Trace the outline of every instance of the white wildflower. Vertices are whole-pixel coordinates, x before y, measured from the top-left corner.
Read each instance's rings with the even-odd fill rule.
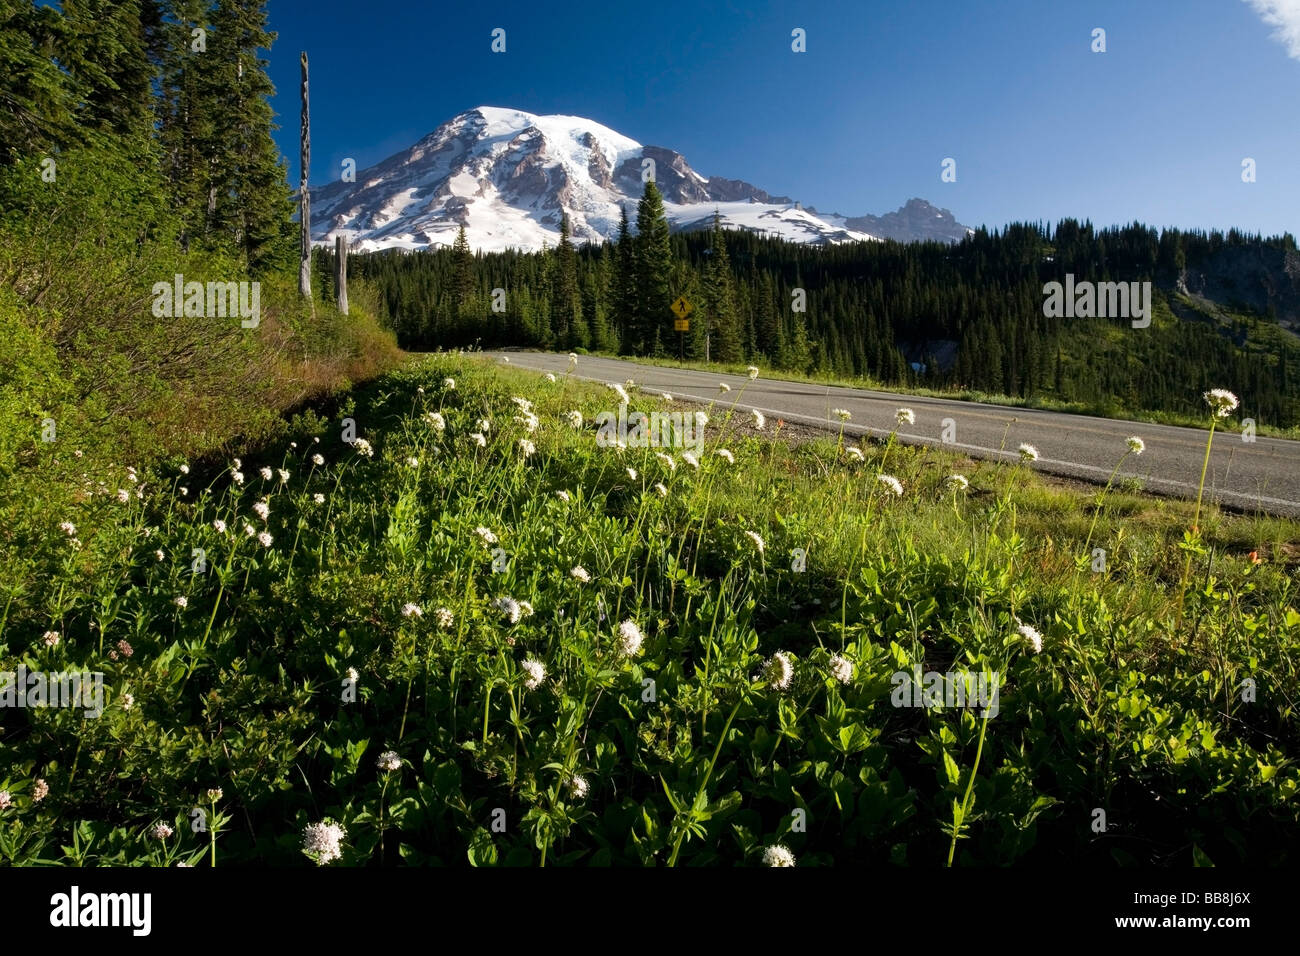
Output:
[[[744,533],[753,541],[756,549],[760,555],[763,555],[765,551],[765,543],[763,538],[755,532],[746,530]]]
[[[68,521],[60,522],[59,528],[69,537],[76,537],[77,530],[74,524]]]
[[[323,456],[317,453],[312,456],[311,460],[314,465],[319,467],[324,465],[325,463]]]
[[[730,386],[724,382],[719,384],[718,388],[720,393],[726,393],[731,390]]]
[[[572,410],[565,415],[570,425],[575,429],[582,429],[584,420],[581,412],[577,410]]]
[[[957,491],[966,490],[969,486],[969,482],[967,478],[960,474],[953,474],[944,479],[945,486]]]
[[[785,691],[791,686],[794,673],[793,665],[786,653],[778,651],[772,657],[765,666],[762,673],[762,678],[767,687],[772,690]]]
[[[48,631],[44,633],[42,640],[47,647],[56,647],[62,638],[59,633],[55,631]]]
[[[846,409],[840,408],[832,409],[832,413],[836,416],[843,422],[848,421],[851,417],[850,412]]]
[[[758,430],[763,430],[766,422],[765,418],[759,410],[753,409],[751,412],[754,428]]]
[[[451,390],[455,390],[456,386],[456,383],[454,379],[450,377],[444,379],[442,384],[445,389]]]
[[[589,791],[589,785],[585,778],[579,775],[570,778],[567,782],[566,787],[570,799],[577,800],[585,799]]]
[[[436,431],[441,432],[445,430],[446,426],[446,422],[444,416],[437,412],[427,412],[425,418]]]
[[[272,469],[265,466],[259,469],[260,476],[264,480],[270,480],[273,474]]]
[[[655,456],[670,472],[674,472],[676,467],[676,461],[669,455],[662,452],[654,452]]]
[[[589,573],[586,569],[579,565],[572,568],[570,572],[570,576],[582,583],[589,583],[591,579]]]
[[[265,548],[269,548],[273,542],[272,536],[267,532],[263,531],[257,535],[258,542]]]
[[[358,453],[368,458],[373,457],[374,451],[372,446],[365,438],[357,438],[354,442],[354,446]]]
[[[445,607],[440,607],[434,611],[434,620],[438,627],[446,629],[451,627],[454,620],[454,616],[452,611]]]
[[[414,617],[419,618],[423,616],[423,612],[419,605],[408,602],[402,606],[401,611],[402,616],[407,618]]]
[[[914,411],[910,408],[898,408],[896,412],[896,421],[898,425],[911,425],[915,423],[915,416]]]
[[[750,380],[755,380],[759,376],[760,372],[759,368],[750,365],[747,369],[747,373]]]
[[[735,459],[733,453],[726,449],[717,449],[715,453],[717,456],[722,458],[730,464],[735,464]]]
[[[503,596],[494,600],[493,606],[508,618],[509,621],[512,625],[518,623],[522,615],[522,609],[518,601],[507,596]]]
[[[903,493],[903,488],[900,482],[892,476],[882,474],[877,476],[878,482],[885,486],[894,496],[901,496]]]
[[[253,505],[253,510],[264,522],[268,519],[269,513],[269,502],[264,500],[258,502]]]
[[[795,867],[795,858],[792,852],[783,845],[778,844],[765,848],[763,855],[763,864],[770,867]]]
[[[403,760],[396,751],[389,750],[380,754],[375,764],[379,770],[386,772],[393,772],[399,770],[403,764]]]
[[[153,838],[160,841],[170,838],[174,832],[173,828],[166,824],[161,822],[156,824],[151,828],[150,835]]]
[[[325,504],[325,495],[322,493],[315,493],[313,496],[314,503],[319,504]]]
[[[536,447],[534,443],[527,439],[520,439],[518,443],[523,456],[525,459],[536,452]]]
[[[661,483],[656,483],[653,487],[656,492],[662,497],[668,497],[668,490],[666,486]]]
[[[1134,454],[1139,455],[1143,453],[1145,449],[1145,443],[1139,436],[1130,436],[1126,442],[1129,449]]]
[[[1021,624],[1016,628],[1019,633],[1031,646],[1035,654],[1041,653],[1043,642],[1042,635],[1036,629],[1029,625],[1025,624]]]
[[[829,665],[829,669],[831,676],[841,684],[847,684],[851,682],[854,672],[854,668],[851,661],[839,654],[835,654],[830,658]]]
[[[480,447],[486,447],[486,439],[484,435],[476,432],[471,434],[470,437],[476,446]]]
[[[341,858],[342,854],[341,842],[346,838],[346,829],[328,819],[320,823],[310,824],[304,829],[302,836],[302,850],[322,866]]]
[[[542,663],[534,659],[528,658],[521,663],[521,668],[526,676],[524,683],[525,688],[529,690],[536,690],[546,679],[546,670]]]
[[[863,451],[859,448],[854,446],[846,447],[846,451],[849,456],[855,460],[860,462],[866,460]]]
[[[492,531],[487,528],[479,525],[475,530],[475,534],[477,534],[485,544],[494,544],[498,542],[498,538]]]
[[[1225,389],[1213,389],[1204,393],[1204,398],[1210,406],[1214,416],[1222,418],[1226,417],[1239,406],[1239,400],[1235,394]]]
[[[172,603],[179,608],[184,609],[188,606],[188,598],[184,596],[178,596],[173,598]]]
[[[618,627],[619,650],[622,655],[628,657],[635,656],[639,651],[644,640],[644,635],[635,622],[630,619],[626,619]]]
[[[694,469],[699,469],[700,465],[697,457],[692,452],[683,452],[681,458],[684,461]]]
[[[1018,451],[1021,461],[1028,462],[1034,462],[1040,459],[1039,452],[1034,446],[1027,443],[1023,443],[1019,445]]]

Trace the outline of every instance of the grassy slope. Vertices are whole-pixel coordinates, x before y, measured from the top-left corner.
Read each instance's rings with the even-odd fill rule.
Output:
[[[981,758],[956,859],[960,862],[1189,862],[1199,852],[1218,862],[1280,863],[1298,847],[1295,691],[1300,669],[1300,621],[1292,585],[1300,526],[1284,520],[1205,516],[1185,600],[1180,604],[1188,505],[1111,492],[1089,541],[1091,494],[1046,484],[1029,471],[961,460],[934,450],[868,444],[857,463],[832,438],[791,446],[716,409],[701,467],[597,447],[590,417],[615,405],[608,391],[445,355],[380,379],[242,457],[243,487],[222,470],[147,476],[143,500],[90,499],[68,515],[50,514],[0,623],[0,666],[86,667],[107,672],[109,711],[94,722],[65,711],[9,711],[0,745],[14,807],[0,822],[0,858],[58,859],[74,825],[99,838],[89,861],[299,861],[298,832],[326,815],[347,826],[344,862],[758,863],[764,847],[781,841],[804,863],[944,862],[955,803],[966,799],[976,752]],[[986,721],[965,710],[893,707],[891,675],[913,669],[994,671],[1003,677],[998,716]],[[787,652],[794,676],[785,691],[758,677],[777,650]],[[638,655],[620,656],[616,625],[627,618],[647,634]],[[535,455],[522,455],[526,424],[511,395],[536,403]],[[343,416],[377,448],[372,460],[339,442]],[[186,825],[196,801],[213,815],[212,845]],[[524,657],[545,663],[547,680],[534,691],[524,687]],[[493,601],[505,595],[532,605],[516,624]],[[853,662],[847,685],[830,676],[831,653]],[[390,776],[374,764],[390,748],[408,763]],[[169,819],[179,834],[163,842],[145,835],[155,821]],[[942,478],[959,470],[971,479],[968,492],[945,491]],[[1015,630],[1021,621],[1043,632],[1040,655]],[[74,519],[83,547],[72,551],[56,524]],[[1105,547],[1104,574],[1074,556]],[[903,482],[901,499],[874,479],[879,469]],[[192,548],[203,547],[211,570],[190,574]],[[262,466],[287,468],[288,484],[259,477]],[[484,449],[471,438],[480,417],[491,420]],[[35,778],[48,780],[52,795],[32,805]],[[242,532],[245,522],[273,536],[267,547]],[[562,415],[576,407],[589,419],[579,432]],[[357,699],[348,701],[347,668],[360,672]],[[591,788],[581,799],[565,784],[577,773]],[[807,831],[791,832],[794,809],[807,811]],[[1090,829],[1099,807],[1111,822],[1105,834]],[[489,830],[496,807],[505,810],[505,833]],[[110,659],[117,640],[129,641],[133,656]],[[40,641],[47,628],[63,635],[52,650]],[[266,524],[251,509],[263,498],[271,509]],[[1251,703],[1238,690],[1247,677],[1256,683]]]

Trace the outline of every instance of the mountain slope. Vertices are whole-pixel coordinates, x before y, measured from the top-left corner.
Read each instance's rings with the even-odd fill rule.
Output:
[[[342,234],[357,251],[450,245],[462,224],[473,247],[480,250],[535,249],[558,242],[560,219],[567,212],[574,241],[598,242],[615,237],[623,208],[633,220],[645,176],[652,170],[673,229],[706,228],[717,210],[725,227],[761,233],[801,242],[821,244],[903,237],[908,222],[891,220],[912,205],[882,218],[823,216],[783,196],[773,196],[746,181],[701,176],[675,150],[643,145],[603,125],[581,117],[535,114],[484,105],[456,116],[409,148],[357,174],[356,182],[338,182],[312,190],[313,241],[326,244]],[[945,234],[964,229],[943,210]],[[933,229],[906,238],[931,238]]]

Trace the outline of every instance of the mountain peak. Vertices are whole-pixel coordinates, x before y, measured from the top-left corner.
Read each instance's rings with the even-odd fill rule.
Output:
[[[456,115],[411,147],[357,174],[355,182],[338,182],[312,190],[313,242],[330,243],[340,234],[358,251],[449,245],[463,224],[472,246],[481,250],[536,249],[557,243],[561,218],[567,214],[574,242],[600,242],[616,237],[622,207],[640,200],[645,176],[654,173],[671,226],[686,230],[707,227],[718,209],[724,228],[747,230],[815,244],[875,240],[886,233],[861,227],[858,220],[837,216],[825,217],[783,196],[773,196],[746,181],[702,176],[676,150],[643,144],[588,118],[559,114],[537,114],[506,107],[482,105]],[[915,200],[885,217],[859,217],[893,228],[892,216],[915,221],[934,219],[929,232],[940,222],[924,200]],[[943,209],[943,231],[963,228]]]

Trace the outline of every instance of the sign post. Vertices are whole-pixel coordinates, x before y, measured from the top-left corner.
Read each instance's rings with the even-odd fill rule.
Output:
[[[676,316],[674,323],[674,328],[679,334],[679,361],[684,362],[684,333],[689,331],[689,319],[687,318],[694,308],[684,296],[679,296],[670,307]]]

